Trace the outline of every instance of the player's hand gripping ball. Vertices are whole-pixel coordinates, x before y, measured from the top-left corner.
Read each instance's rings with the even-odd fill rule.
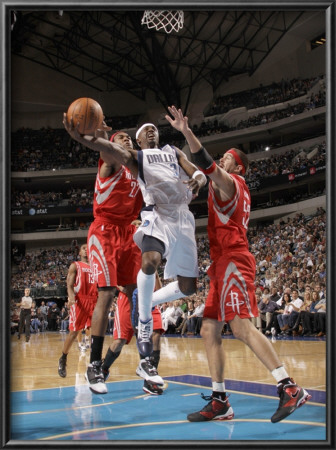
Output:
[[[67,121],[70,125],[71,118],[73,121],[73,126],[77,129],[80,134],[94,135],[96,130],[102,125],[104,118],[103,112],[101,107],[99,103],[93,99],[89,98],[80,98],[71,103],[68,109],[67,114]]]

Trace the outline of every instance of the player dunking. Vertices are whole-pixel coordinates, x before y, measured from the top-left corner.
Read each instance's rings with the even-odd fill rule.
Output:
[[[181,132],[188,142],[194,163],[210,177],[208,204],[209,209],[208,230],[211,258],[213,262],[208,272],[210,279],[210,287],[203,316],[201,334],[205,344],[213,391],[211,397],[203,397],[210,402],[200,411],[188,415],[188,421],[205,421],[215,419],[228,420],[233,418],[234,414],[225,391],[224,362],[221,334],[224,322],[228,322],[235,337],[247,344],[259,359],[272,374],[278,384],[278,391],[280,398],[279,407],[271,418],[271,422],[277,422],[285,418],[308,400],[311,396],[291,379],[279,359],[271,344],[265,336],[259,332],[249,319],[258,315],[254,284],[255,274],[255,259],[249,251],[246,233],[248,226],[251,201],[249,190],[243,177],[248,169],[248,158],[240,149],[231,149],[225,152],[218,165],[214,161],[188,126],[188,118],[183,116],[182,111],[173,106],[168,109],[173,118],[167,115],[166,118],[172,126]]]
[[[79,251],[80,260],[72,263],[69,268],[67,276],[68,305],[70,310],[69,319],[69,333],[63,345],[62,355],[59,360],[58,373],[61,377],[66,377],[67,373],[66,369],[67,357],[73,343],[81,331],[86,328],[90,328],[92,315],[96,304],[98,295],[97,286],[88,263],[87,252],[87,244],[82,244]]]

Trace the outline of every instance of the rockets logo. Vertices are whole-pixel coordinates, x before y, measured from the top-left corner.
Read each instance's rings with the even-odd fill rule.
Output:
[[[225,320],[225,306],[230,307],[236,314],[240,314],[241,305],[245,305],[248,309],[250,314],[252,315],[251,307],[249,298],[248,291],[245,280],[241,273],[237,267],[233,262],[230,262],[227,267],[224,277],[223,282],[223,286],[221,294],[221,312],[222,320]]]
[[[238,293],[231,290],[229,294],[231,299],[230,302],[227,302],[226,305],[231,307],[233,311],[239,314],[240,314],[240,305],[243,305],[245,302],[241,300],[239,300]]]

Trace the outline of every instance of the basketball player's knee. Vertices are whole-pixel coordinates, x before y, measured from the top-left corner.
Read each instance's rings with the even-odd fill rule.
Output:
[[[154,274],[158,267],[161,261],[160,256],[155,254],[147,255],[144,254],[142,260],[142,270],[145,274],[150,275]]]
[[[210,334],[209,335],[209,331],[207,327],[202,324],[202,326],[200,330],[200,335],[204,340],[208,339]]]
[[[111,351],[115,353],[120,352],[122,352],[121,351],[123,347],[126,343],[127,342],[126,339],[117,339],[113,341],[113,342],[110,346]]]
[[[187,296],[193,295],[196,291],[197,288],[196,283],[196,279],[190,278],[184,278],[180,277],[178,281],[179,284],[179,288],[184,295]]]
[[[249,341],[253,331],[253,328],[257,331],[257,328],[253,327],[248,327],[243,326],[237,327],[237,326],[231,329],[235,338],[242,341],[242,342],[246,343]]]
[[[146,262],[142,264],[142,271],[147,275],[151,275],[155,273],[157,267],[154,261],[146,261]]]
[[[221,340],[221,335],[216,334],[216,332],[213,327],[208,326],[207,323],[203,323],[200,332],[200,334],[204,341],[210,345],[221,345],[222,339]]]

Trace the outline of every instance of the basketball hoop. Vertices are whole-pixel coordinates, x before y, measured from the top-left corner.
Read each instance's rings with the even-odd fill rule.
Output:
[[[157,31],[163,29],[167,33],[171,33],[173,30],[177,32],[183,27],[184,19],[184,12],[181,10],[172,11],[156,10],[145,10],[142,18],[141,25],[147,25],[148,29],[155,28]]]

